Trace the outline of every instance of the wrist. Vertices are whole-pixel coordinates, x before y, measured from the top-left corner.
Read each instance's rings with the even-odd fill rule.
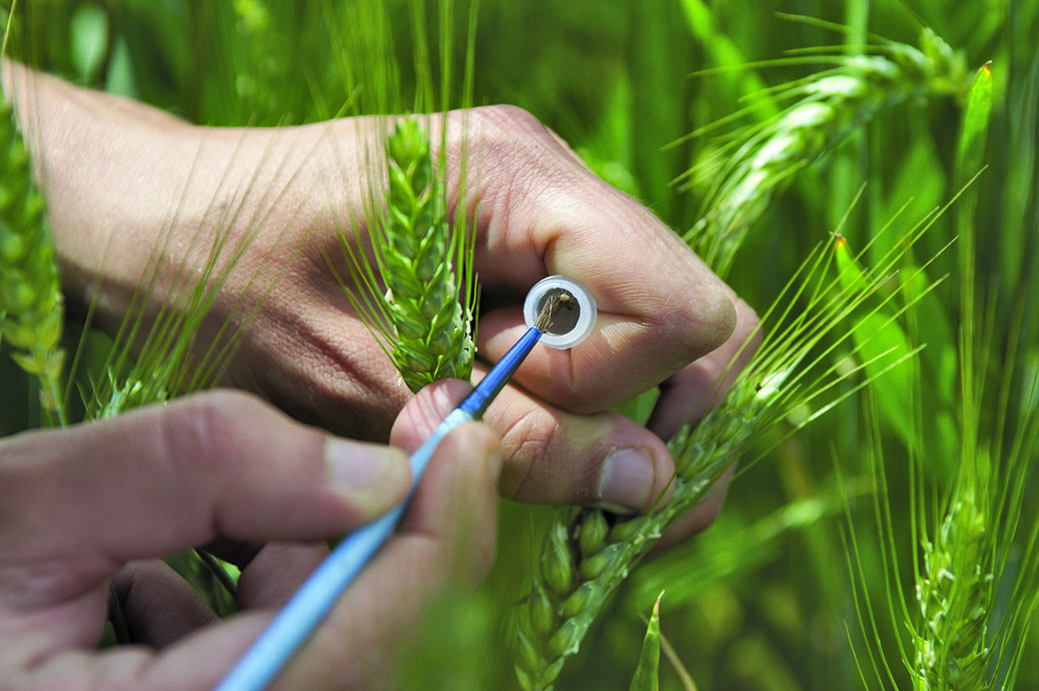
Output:
[[[98,315],[104,322],[117,313],[119,319],[149,259],[152,244],[149,240],[163,224],[164,216],[170,212],[182,166],[192,158],[191,126],[162,112],[113,96],[76,87],[8,60],[4,65],[5,91],[15,107],[20,128],[32,155],[36,178],[48,206],[47,214],[66,297],[74,309],[90,303],[96,285],[102,287],[97,296]]]

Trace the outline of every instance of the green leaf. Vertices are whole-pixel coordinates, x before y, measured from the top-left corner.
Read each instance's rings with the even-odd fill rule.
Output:
[[[857,356],[861,362],[868,363],[865,367],[868,378],[878,377],[890,360],[882,356],[889,354],[896,357],[908,353],[911,349],[905,332],[884,310],[871,310],[863,316],[854,319],[853,336]],[[909,368],[903,367],[887,373],[873,382],[884,421],[908,444],[913,444],[914,436],[911,423],[911,377]],[[838,243],[836,251],[837,266],[840,273],[839,279],[844,290],[850,293],[860,290],[871,282],[861,268],[845,240]]]
[[[100,7],[92,3],[78,7],[71,19],[71,58],[78,77],[89,84],[102,66],[109,41],[109,29],[107,13]]]
[[[969,92],[957,153],[957,162],[958,179],[961,184],[978,170],[981,164],[986,138],[993,97],[993,79],[989,61],[979,69]]]
[[[654,605],[652,616],[648,624],[638,665],[630,687],[630,691],[657,691],[659,687],[659,669],[660,647],[659,612],[660,601],[664,591],[660,592]]]
[[[956,173],[957,184],[962,185],[981,168],[993,95],[993,81],[989,63],[985,63],[977,73],[968,95],[957,152]],[[963,288],[972,287],[974,279],[973,270],[975,246],[974,214],[977,203],[977,192],[975,187],[966,192],[959,206],[957,219]],[[970,323],[964,325],[970,333]],[[971,362],[964,362],[968,367]]]
[[[691,125],[687,118],[690,83],[687,74],[692,51],[689,40],[685,40],[680,9],[670,0],[645,0],[629,4],[630,29],[627,33],[629,57],[632,72],[641,76],[631,80],[631,122],[639,125],[631,129],[631,168],[645,199],[662,219],[670,219],[678,202],[672,182],[688,162],[688,146],[663,152],[661,148],[682,136]]]

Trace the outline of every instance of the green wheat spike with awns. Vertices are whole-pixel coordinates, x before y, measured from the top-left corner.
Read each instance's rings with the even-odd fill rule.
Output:
[[[438,379],[449,378],[470,379],[474,350],[466,313],[458,300],[459,284],[451,265],[452,235],[447,223],[439,182],[434,175],[428,138],[415,119],[409,117],[398,124],[387,142],[389,187],[386,236],[389,242],[383,254],[387,306],[397,337],[393,345],[392,356],[407,385],[414,391]]]
[[[677,466],[672,499],[653,513],[635,518],[604,516],[600,510],[561,509],[548,533],[532,579],[531,593],[521,609],[516,673],[524,690],[551,690],[568,657],[576,653],[585,634],[610,595],[672,522],[705,498],[741,450],[798,405],[812,403],[817,415],[833,405],[831,388],[846,377],[831,369],[817,377],[807,373],[823,364],[808,354],[825,336],[845,341],[835,327],[849,318],[869,294],[890,278],[900,256],[890,255],[854,290],[822,281],[824,262],[813,260],[798,279],[797,295],[810,299],[808,307],[796,317],[790,300],[771,317],[773,332],[725,397],[697,424],[684,426],[669,444]],[[788,186],[795,175],[881,110],[911,99],[963,93],[967,82],[962,58],[930,31],[923,32],[922,51],[899,43],[887,43],[877,55],[832,58],[833,69],[776,90],[779,99],[795,103],[761,125],[751,126],[721,150],[706,167],[715,175],[703,216],[684,239],[724,278],[751,226],[762,217],[775,193]],[[863,364],[884,370],[912,353],[904,352]],[[601,526],[610,526],[603,538],[586,539],[586,533],[599,536]],[[911,246],[915,231],[906,237]]]
[[[462,222],[448,223],[443,175],[434,167],[428,134],[415,116],[400,120],[385,140],[388,185],[385,209],[369,220],[369,233],[376,261],[369,263],[344,232],[342,246],[358,291],[346,289],[347,296],[392,360],[407,385],[414,393],[434,381],[446,378],[470,379],[475,351],[472,326],[475,320],[475,282],[471,273],[472,247]]]
[[[46,221],[44,200],[33,178],[31,160],[11,104],[4,95],[0,95],[0,316],[0,331],[6,344],[14,349],[12,356],[25,371],[39,379],[41,406],[61,422],[65,422],[60,382],[65,353],[60,346],[64,311],[52,241]]]
[[[775,61],[779,65],[787,61],[828,66],[810,79],[799,80],[770,89],[777,102],[790,102],[786,108],[761,124],[750,126],[715,155],[686,172],[680,179],[697,178],[712,180],[703,215],[686,234],[686,240],[719,276],[725,277],[731,268],[736,252],[751,227],[764,215],[774,195],[787,187],[798,174],[881,111],[909,101],[953,96],[962,99],[970,82],[963,55],[956,52],[929,28],[922,31],[919,48],[896,42],[884,42],[875,47],[876,54],[849,56],[808,55]],[[696,136],[713,130],[719,123],[714,123],[688,136]]]

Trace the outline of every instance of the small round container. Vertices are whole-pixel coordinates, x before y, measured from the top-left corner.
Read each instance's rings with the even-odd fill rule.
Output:
[[[558,295],[568,298],[568,306],[559,311],[550,328],[542,334],[540,342],[547,346],[557,349],[569,349],[584,341],[594,328],[597,313],[595,300],[591,293],[575,280],[562,275],[554,275],[543,279],[533,286],[526,296],[523,309],[525,323],[528,327],[533,327],[543,306],[547,300]]]

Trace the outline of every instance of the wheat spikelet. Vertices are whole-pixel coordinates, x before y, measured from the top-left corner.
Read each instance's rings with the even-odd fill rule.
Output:
[[[773,89],[779,101],[794,101],[789,107],[760,125],[748,129],[746,138],[734,140],[703,165],[686,173],[716,180],[709,192],[702,217],[685,236],[688,242],[716,273],[724,277],[730,269],[735,254],[750,227],[764,214],[774,194],[786,189],[796,174],[844,139],[852,130],[874,117],[880,111],[911,100],[965,94],[970,82],[964,59],[927,28],[921,36],[921,50],[905,44],[890,42],[878,47],[873,55],[794,58],[798,62],[817,62],[834,66],[810,78]],[[717,162],[723,154],[732,154],[722,165]]]
[[[31,162],[11,104],[4,96],[0,96],[0,231],[0,313],[4,313],[0,326],[5,341],[17,350],[11,355],[25,371],[37,377],[41,384],[40,398],[44,409],[56,415],[61,424],[65,422],[59,383],[64,361],[64,352],[59,346],[63,323],[63,300],[54,258],[54,246],[46,223],[44,200],[33,178]]]

